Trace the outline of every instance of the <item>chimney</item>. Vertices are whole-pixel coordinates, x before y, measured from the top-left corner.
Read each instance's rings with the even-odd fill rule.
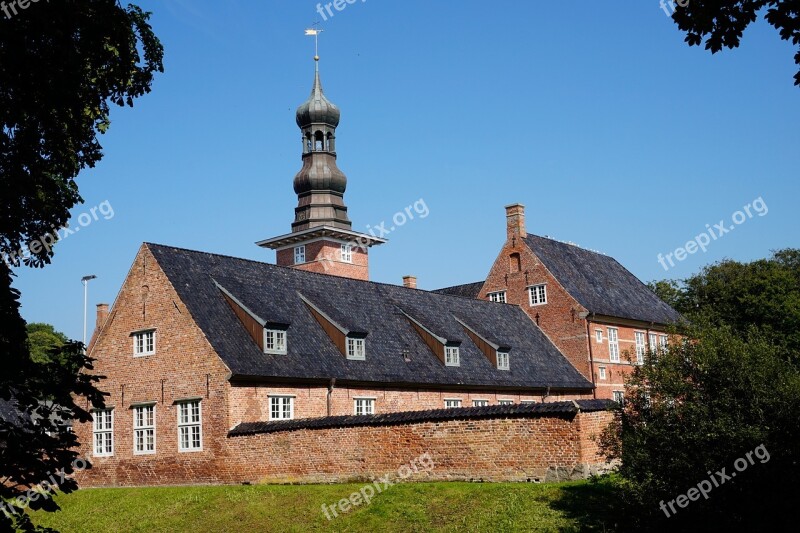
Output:
[[[95,331],[99,332],[102,327],[106,321],[109,315],[109,304],[102,303],[97,305],[96,316],[96,327]]]
[[[517,203],[506,206],[507,232],[507,239],[510,241],[514,237],[525,238],[527,235],[525,224],[525,205]]]
[[[417,277],[415,276],[409,275],[403,277],[403,286],[407,288],[417,289]]]

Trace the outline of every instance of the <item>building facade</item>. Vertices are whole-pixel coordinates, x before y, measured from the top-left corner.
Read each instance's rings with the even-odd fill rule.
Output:
[[[582,477],[602,466],[594,439],[610,419],[609,404],[596,400],[593,382],[564,337],[554,336],[525,306],[489,301],[486,291],[507,277],[493,268],[479,298],[418,290],[411,276],[400,286],[369,282],[368,249],[385,241],[352,230],[344,200],[347,179],[336,165],[336,131],[341,113],[323,94],[317,62],[311,97],[297,110],[297,123],[303,135],[302,167],[293,184],[299,199],[290,233],[257,243],[276,250],[277,265],[147,243],[141,246],[113,306],[98,305],[97,327],[88,349],[108,400],[104,406],[92,406],[94,422],[74,425],[93,468],[78,475],[85,486],[278,481],[335,481],[368,477],[408,462],[413,451],[430,450],[441,464],[430,479],[540,480]],[[502,254],[524,252],[515,236]],[[524,269],[508,279],[522,290]],[[527,253],[519,268],[528,269],[534,255]],[[562,319],[552,306],[554,321]]]

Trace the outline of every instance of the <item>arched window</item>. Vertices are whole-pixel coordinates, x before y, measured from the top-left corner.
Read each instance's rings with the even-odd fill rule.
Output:
[[[315,151],[323,151],[325,150],[324,143],[324,135],[321,131],[317,131],[315,134]]]

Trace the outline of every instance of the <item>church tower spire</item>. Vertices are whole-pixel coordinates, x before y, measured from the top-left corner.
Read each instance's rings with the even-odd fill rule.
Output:
[[[297,108],[296,122],[301,131],[302,147],[302,167],[295,177],[293,184],[298,201],[290,233],[259,242],[259,246],[277,250],[277,265],[364,280],[369,280],[368,255],[370,247],[385,243],[385,239],[352,231],[352,224],[348,216],[344,196],[347,186],[347,176],[337,167],[336,132],[341,116],[339,108],[325,96],[320,78],[319,65],[319,56],[315,55],[315,74],[310,97]],[[305,34],[317,36],[319,30],[307,30]]]
[[[299,231],[317,226],[328,225],[344,229],[350,229],[351,225],[343,199],[348,179],[336,164],[336,129],[340,120],[340,110],[325,96],[320,79],[319,64],[319,56],[315,56],[315,75],[312,90],[308,99],[298,107],[296,114],[296,122],[302,133],[302,154],[303,166],[294,179],[294,189],[298,197],[298,206],[295,211],[295,220],[292,225],[292,231]]]

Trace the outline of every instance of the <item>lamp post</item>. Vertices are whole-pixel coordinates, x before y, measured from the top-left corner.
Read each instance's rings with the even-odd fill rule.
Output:
[[[84,301],[83,334],[83,338],[84,350],[85,352],[87,329],[87,313],[88,291],[88,282],[91,280],[96,279],[97,275],[87,275],[82,278],[81,281],[84,287]]]

